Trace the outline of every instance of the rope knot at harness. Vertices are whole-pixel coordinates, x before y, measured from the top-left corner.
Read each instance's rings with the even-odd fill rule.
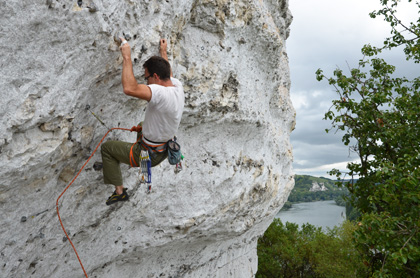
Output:
[[[134,126],[129,130],[133,132],[135,131],[136,132],[141,132],[142,130],[142,128],[139,124],[138,126]]]

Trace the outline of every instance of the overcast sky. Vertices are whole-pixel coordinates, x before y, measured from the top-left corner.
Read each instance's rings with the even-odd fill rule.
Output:
[[[292,134],[291,139],[293,145],[295,173],[332,178],[326,172],[334,168],[345,170],[346,162],[358,159],[355,154],[349,153],[349,149],[341,143],[341,134],[326,133],[325,129],[330,127],[331,123],[322,119],[324,114],[332,104],[331,101],[337,96],[333,89],[326,81],[320,82],[316,81],[315,71],[320,67],[326,76],[333,76],[333,71],[338,67],[344,70],[348,68],[347,64],[352,68],[357,67],[358,63],[362,56],[360,51],[364,44],[370,43],[379,46],[389,34],[390,28],[383,18],[370,19],[369,15],[370,11],[381,9],[380,0],[289,0],[289,6],[294,18],[291,27],[291,33],[287,43],[287,51],[289,58],[292,84],[291,91],[291,98],[297,114],[296,127]],[[408,77],[420,71],[419,65],[407,64],[401,54],[393,53],[384,57],[389,63],[398,66],[400,74]],[[416,7],[410,4],[411,8],[401,10],[399,16],[402,20],[416,18]]]

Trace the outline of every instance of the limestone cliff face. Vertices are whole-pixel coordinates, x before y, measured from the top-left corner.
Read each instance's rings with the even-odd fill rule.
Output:
[[[0,277],[84,277],[79,263],[59,224],[55,203],[57,198],[84,163],[107,130],[87,109],[87,105],[109,127],[131,127],[143,119],[146,102],[124,96],[121,85],[122,60],[114,37],[124,33],[130,40],[136,76],[141,80],[143,62],[149,57],[158,53],[158,41],[163,36],[169,41],[169,57],[174,73],[185,85],[186,105],[178,136],[185,156],[184,170],[176,175],[167,161],[153,169],[153,191],[147,195],[145,185],[138,185],[138,170],[123,166],[125,185],[132,194],[129,202],[108,207],[104,202],[114,189],[102,183],[102,172],[94,170],[93,163],[102,160],[98,152],[59,202],[60,213],[66,228],[90,277],[253,277],[257,269],[256,243],[287,198],[293,186],[292,154],[289,136],[294,126],[294,111],[289,97],[290,79],[285,45],[291,21],[287,0],[185,0],[179,1],[165,0],[73,0],[14,0],[0,2],[1,95],[0,150],[0,204],[2,215],[0,222]],[[107,139],[134,141],[136,134],[124,131],[113,131]]]

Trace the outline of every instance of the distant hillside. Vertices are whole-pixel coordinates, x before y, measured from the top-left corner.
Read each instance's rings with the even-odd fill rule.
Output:
[[[332,200],[341,199],[342,195],[346,194],[346,189],[339,188],[335,185],[335,181],[327,178],[321,177],[316,177],[305,175],[295,175],[295,185],[287,201],[293,203],[304,202],[308,202],[326,200]]]

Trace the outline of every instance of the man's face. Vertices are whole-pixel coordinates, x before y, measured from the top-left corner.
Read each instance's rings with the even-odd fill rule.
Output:
[[[153,81],[154,78],[152,74],[151,76],[147,68],[145,68],[145,72],[144,77],[146,79],[147,83],[147,85],[152,84],[154,84]],[[151,79],[153,80],[150,80]]]

